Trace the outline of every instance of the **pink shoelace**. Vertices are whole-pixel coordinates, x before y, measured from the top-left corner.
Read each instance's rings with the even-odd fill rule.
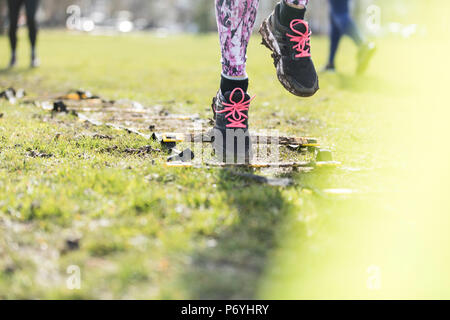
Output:
[[[220,111],[217,111],[217,113],[227,113],[225,116],[230,123],[225,127],[230,128],[246,128],[244,121],[249,117],[242,112],[249,110],[250,103],[255,97],[255,96],[248,100],[249,101],[245,101],[245,92],[240,88],[235,88],[230,95],[229,99],[232,103],[223,103],[223,105],[227,107]],[[242,97],[240,101],[236,102],[232,99],[236,91],[240,91]]]
[[[290,28],[295,35],[292,35],[288,33],[286,35],[292,39],[289,40],[296,43],[296,45],[292,47],[297,50],[299,53],[295,56],[296,58],[309,57],[311,56],[310,51],[310,40],[311,32],[308,24],[305,20],[299,19],[293,19],[290,24]],[[306,28],[305,34],[293,28],[299,24],[303,24]],[[308,47],[306,50],[306,45]]]

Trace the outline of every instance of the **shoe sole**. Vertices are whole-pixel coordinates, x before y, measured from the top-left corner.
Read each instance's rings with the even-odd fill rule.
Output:
[[[277,41],[271,30],[270,23],[271,15],[266,20],[264,20],[259,30],[262,37],[262,44],[266,46],[272,52],[272,56],[277,73],[278,78],[283,87],[291,93],[297,96],[304,97],[308,97],[313,96],[317,92],[319,88],[317,79],[313,88],[295,88],[285,75],[283,69],[283,62],[281,58],[281,51]]]

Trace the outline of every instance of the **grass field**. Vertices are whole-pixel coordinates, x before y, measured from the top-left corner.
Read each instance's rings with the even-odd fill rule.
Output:
[[[270,127],[290,134],[315,136],[333,150],[335,159],[343,163],[343,168],[288,174],[296,185],[284,188],[263,185],[237,177],[231,172],[219,169],[184,169],[163,167],[164,154],[139,156],[103,151],[114,144],[120,149],[148,145],[146,139],[104,127],[87,126],[68,114],[51,118],[49,113],[29,105],[0,102],[0,215],[0,298],[110,298],[167,299],[201,298],[363,298],[450,297],[448,268],[447,203],[449,152],[443,148],[441,137],[446,136],[445,115],[449,114],[439,103],[443,95],[428,96],[431,85],[425,79],[431,65],[417,64],[422,52],[410,50],[420,39],[384,38],[366,77],[354,77],[356,49],[349,40],[344,40],[338,60],[339,73],[321,75],[319,94],[306,100],[293,97],[283,90],[276,79],[270,57],[255,35],[249,49],[249,73],[251,77],[251,93],[258,95],[251,108],[251,127],[256,128]],[[29,70],[25,33],[21,34],[19,68],[0,72],[0,87],[24,87],[31,97],[49,93],[62,93],[74,88],[84,88],[110,99],[131,98],[150,106],[158,104],[175,113],[199,113],[202,118],[210,117],[209,104],[217,89],[220,68],[216,35],[198,36],[184,35],[161,38],[151,34],[137,34],[125,37],[92,36],[44,30],[40,39],[41,69]],[[326,38],[313,38],[313,56],[318,68],[324,63],[328,46]],[[81,290],[69,290],[66,285],[70,265],[81,267]],[[427,42],[435,64],[446,57],[435,38]],[[322,190],[337,188],[354,190],[350,195],[325,195]],[[8,57],[5,37],[0,39],[0,61],[6,65]],[[91,133],[109,134],[113,140],[96,139]],[[50,158],[32,157],[31,151],[50,154]],[[431,74],[440,77],[439,69]],[[317,193],[304,192],[306,187]]]

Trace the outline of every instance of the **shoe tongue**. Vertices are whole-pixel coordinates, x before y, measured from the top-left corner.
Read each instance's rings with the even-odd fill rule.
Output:
[[[238,103],[241,102],[242,98],[242,93],[244,92],[240,90],[236,90],[231,98],[232,91],[229,91],[224,94],[224,98],[225,97],[227,101],[232,102]],[[246,101],[251,98],[249,96],[247,93],[244,93],[244,99],[242,102]],[[232,101],[231,99],[232,97]]]
[[[293,29],[302,33],[306,33],[307,29],[305,23],[307,22],[303,23],[297,22],[292,25],[292,27]]]

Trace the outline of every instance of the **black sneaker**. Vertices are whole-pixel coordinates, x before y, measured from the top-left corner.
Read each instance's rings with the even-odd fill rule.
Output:
[[[236,88],[223,94],[219,91],[215,98],[213,98],[212,107],[214,115],[215,125],[212,131],[212,144],[217,158],[226,163],[248,163],[252,157],[252,148],[249,130],[248,129],[248,112],[252,98],[240,88]]]
[[[278,79],[287,90],[293,94],[298,96],[307,97],[314,95],[319,88],[317,73],[311,58],[310,47],[310,38],[311,32],[308,24],[305,20],[299,19],[292,20],[289,27],[283,26],[280,22],[279,16],[280,12],[280,4],[278,4],[270,16],[263,22],[259,31],[262,36],[262,43],[272,51],[272,55],[277,72]]]

